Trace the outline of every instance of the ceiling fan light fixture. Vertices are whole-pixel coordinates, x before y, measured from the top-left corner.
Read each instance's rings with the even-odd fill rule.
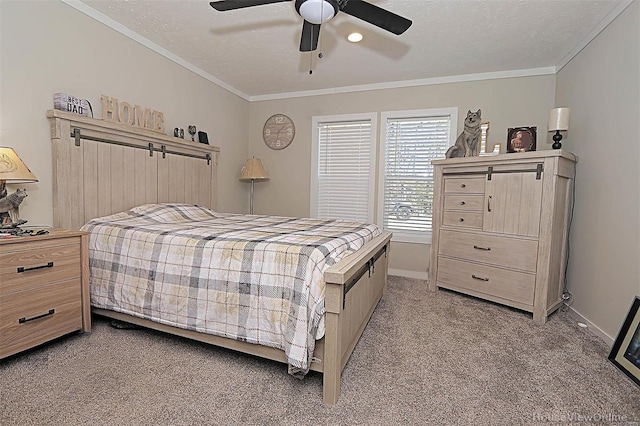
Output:
[[[339,10],[338,3],[336,0],[296,0],[296,10],[305,20],[313,24],[321,24],[327,22],[335,16]]]
[[[356,43],[362,41],[363,37],[362,33],[354,32],[350,34],[349,34],[347,38],[349,42]]]

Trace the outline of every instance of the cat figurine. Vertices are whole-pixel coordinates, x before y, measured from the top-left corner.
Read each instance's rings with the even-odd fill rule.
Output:
[[[454,145],[449,148],[445,154],[446,158],[467,157],[477,156],[480,144],[479,142],[481,130],[481,110],[479,109],[475,112],[469,110],[464,122],[464,130],[458,137]]]
[[[3,216],[3,221],[2,226],[10,223],[8,219],[14,224],[18,224],[19,220],[19,206],[23,200],[27,197],[26,189],[18,189],[14,192],[0,199],[0,213],[8,213],[9,218]],[[25,223],[26,221],[20,222]]]

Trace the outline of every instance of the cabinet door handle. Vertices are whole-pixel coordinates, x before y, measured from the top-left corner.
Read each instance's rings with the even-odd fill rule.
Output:
[[[487,202],[487,206],[488,212],[492,212],[491,205],[492,196],[488,196]]]
[[[43,265],[26,268],[24,267],[18,267],[17,269],[17,273],[21,273],[27,271],[40,269],[45,268],[50,268],[54,266],[54,262],[48,262],[47,264]]]
[[[475,245],[474,244],[473,248],[478,250],[489,251],[492,249],[489,247],[483,247]]]
[[[490,281],[489,280],[489,278],[480,277],[475,275],[476,274],[472,274],[472,278],[478,280],[486,282]]]
[[[46,313],[29,318],[23,317],[18,320],[19,324],[21,324],[41,318],[51,315],[53,315],[55,313],[55,309],[51,309]]]

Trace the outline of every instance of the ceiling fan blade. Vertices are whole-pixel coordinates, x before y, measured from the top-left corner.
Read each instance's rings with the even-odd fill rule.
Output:
[[[393,33],[399,35],[406,31],[411,26],[412,21],[403,17],[362,0],[348,0],[347,4],[341,10],[341,11]]]
[[[303,24],[300,46],[300,52],[306,52],[313,51],[317,49],[318,41],[320,30],[321,24],[313,24],[305,20]]]
[[[239,9],[249,7],[257,6],[267,4],[289,1],[291,0],[223,0],[219,1],[213,1],[209,4],[215,9],[219,11],[225,11]]]

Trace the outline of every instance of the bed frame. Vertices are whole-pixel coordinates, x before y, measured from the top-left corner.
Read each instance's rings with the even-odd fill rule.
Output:
[[[50,119],[53,157],[53,201],[54,227],[77,230],[90,219],[115,213],[146,203],[178,202],[195,204],[216,210],[216,183],[219,152],[217,147],[176,138],[143,129],[50,109],[46,116]],[[381,235],[365,244],[361,249],[329,268],[323,276],[326,283],[325,304],[325,336],[316,343],[311,370],[323,373],[323,403],[331,405],[336,404],[340,393],[341,373],[386,288],[391,233],[384,231]],[[277,361],[286,362],[284,351],[277,349],[169,326],[108,310],[93,308],[95,314]]]

